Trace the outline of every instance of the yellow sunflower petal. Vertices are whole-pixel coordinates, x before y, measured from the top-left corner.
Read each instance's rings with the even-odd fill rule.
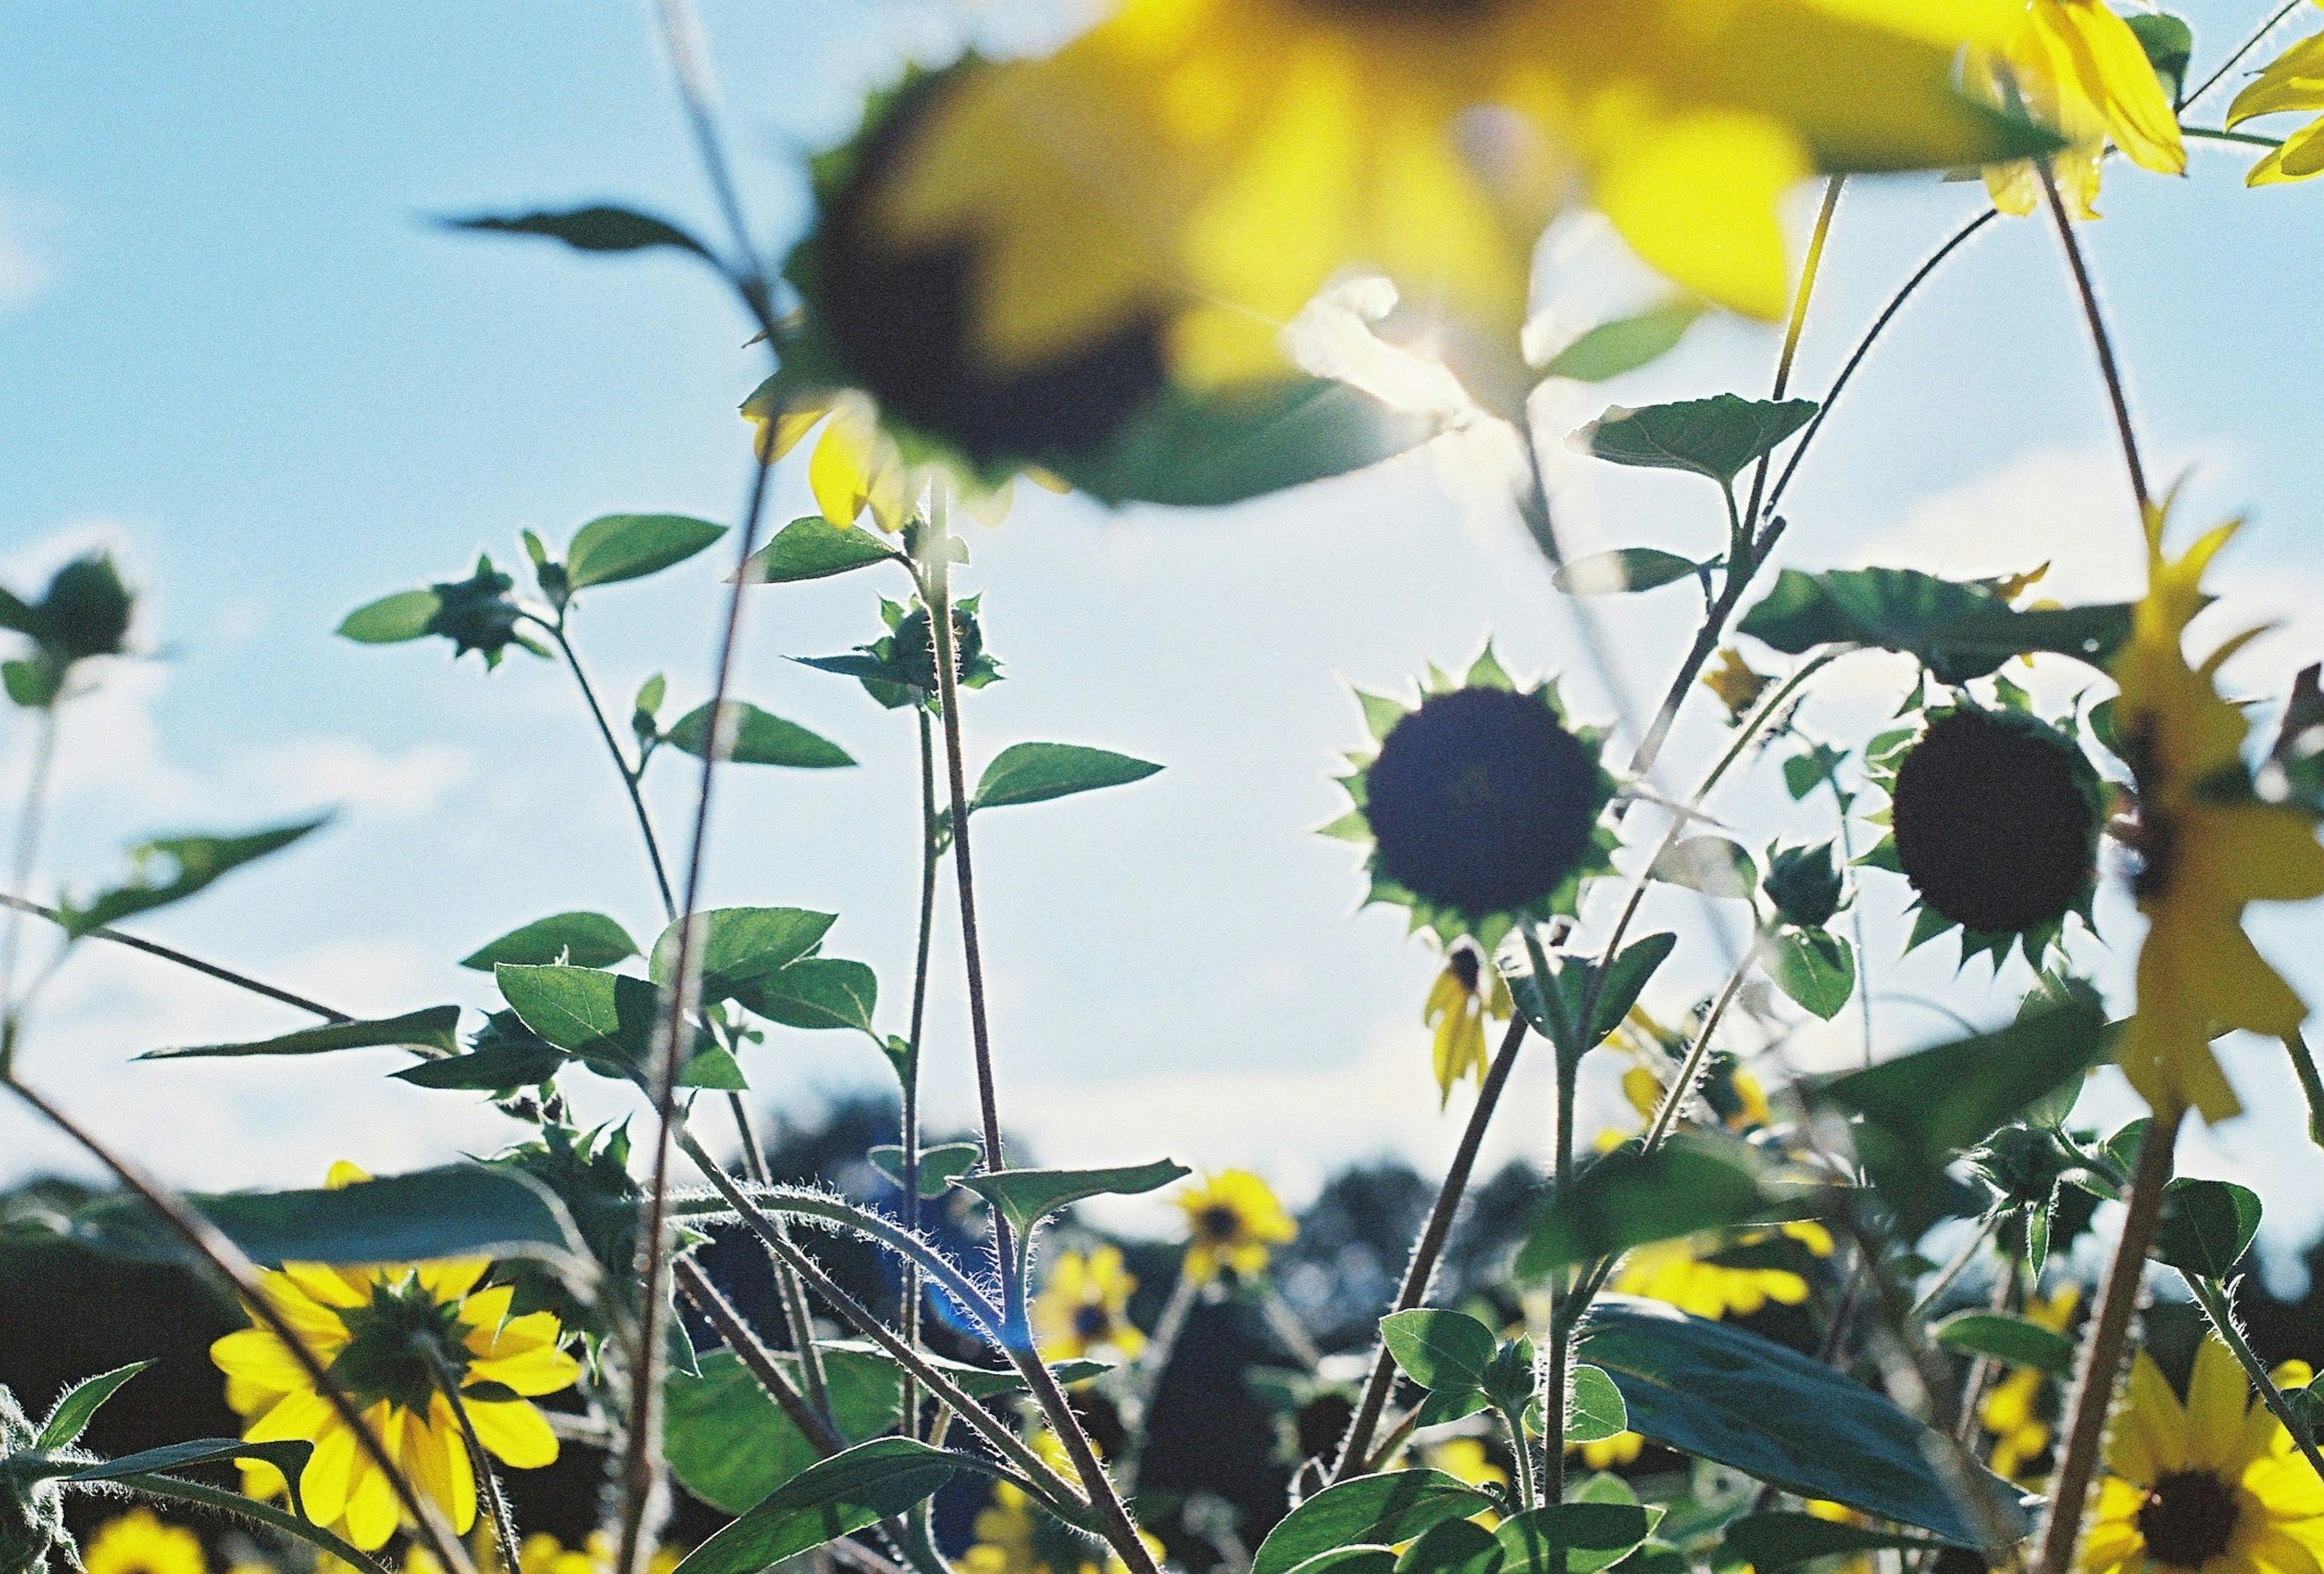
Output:
[[[2324,110],[2324,32],[2301,40],[2291,46],[2238,93],[2227,109],[2225,124],[2231,129],[2250,119],[2280,112]]]
[[[1768,319],[1782,317],[1789,305],[1789,266],[1777,207],[1784,192],[1812,168],[1798,137],[1768,118],[1710,111],[1638,127],[1595,172],[1591,198],[1642,260],[1682,285],[1738,311]]]
[[[2186,1404],[2189,1457],[2197,1467],[2222,1469],[2232,1462],[2239,1471],[2244,1461],[2235,1459],[2241,1440],[2250,1389],[2241,1366],[2226,1345],[2215,1338],[2206,1338],[2196,1353]]]
[[[2246,184],[2253,187],[2304,180],[2324,172],[2324,120],[2319,120],[2292,133],[2279,148],[2269,151],[2246,175]]]
[[[2185,1446],[2186,1415],[2153,1358],[2142,1350],[2135,1357],[2125,1396],[2114,1415],[2106,1454],[2107,1467],[2118,1476],[2144,1487],[2151,1487],[2164,1474],[2185,1468],[2189,1462]]]
[[[555,1461],[558,1453],[558,1440],[537,1407],[523,1399],[501,1403],[470,1403],[469,1416],[484,1448],[493,1455],[516,1468],[539,1468]]]

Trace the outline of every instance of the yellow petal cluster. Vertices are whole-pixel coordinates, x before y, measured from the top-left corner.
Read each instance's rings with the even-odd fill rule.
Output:
[[[1247,1279],[1265,1272],[1273,1247],[1290,1244],[1297,1237],[1297,1228],[1263,1178],[1247,1171],[1232,1169],[1221,1172],[1173,1198],[1186,1216],[1190,1237],[1182,1272],[1195,1284],[1209,1283],[1226,1268]]]
[[[1971,53],[1967,79],[1973,92],[1996,106],[2021,103],[2034,118],[2058,131],[2067,145],[2052,156],[2051,170],[2070,215],[2095,219],[2102,155],[2109,140],[2141,168],[2171,174],[2184,173],[2186,157],[2175,112],[2138,39],[2125,20],[2100,0],[2026,0],[2022,14],[2000,50]],[[2042,196],[2034,163],[2022,160],[1987,166],[1985,179],[1995,207],[2014,216],[2031,213]]]
[[[1026,370],[1142,325],[1158,328],[1165,361],[1179,383],[1208,389],[1284,370],[1275,334],[1333,275],[1351,267],[1387,273],[1410,302],[1454,313],[1512,344],[1526,312],[1530,252],[1545,222],[1576,196],[1601,210],[1645,261],[1704,297],[1766,318],[1787,306],[1788,259],[1777,199],[1812,171],[1940,167],[1997,157],[2006,139],[1952,87],[1957,48],[1999,39],[2010,9],[1996,0],[1485,0],[1454,5],[1405,0],[1124,0],[1109,20],[1049,58],[965,69],[919,108],[882,169],[871,215],[875,234],[899,255],[973,249],[971,348],[991,369]]]
[[[1472,1074],[1481,1084],[1489,1064],[1485,1021],[1507,1022],[1514,1010],[1511,994],[1499,971],[1470,946],[1455,948],[1431,989],[1424,1008],[1424,1025],[1434,1028],[1433,1063],[1442,1106],[1462,1076]]]
[[[198,1536],[189,1529],[162,1522],[151,1509],[140,1507],[111,1519],[97,1529],[82,1553],[80,1566],[85,1574],[208,1574],[208,1563]]]
[[[895,438],[881,425],[877,403],[860,391],[846,388],[776,406],[753,399],[742,410],[754,428],[754,450],[761,462],[771,465],[789,455],[818,425],[823,428],[808,460],[808,481],[819,511],[826,521],[842,529],[854,524],[868,512],[876,528],[893,535],[908,523],[930,483],[945,486],[947,497],[979,523],[990,527],[1002,523],[1013,504],[1014,477],[990,487],[965,478],[947,465],[908,463]],[[1045,489],[1063,492],[1065,484],[1045,473],[1028,473]]]
[[[2052,1422],[2041,1413],[2041,1401],[2048,1378],[2038,1367],[2020,1367],[2000,1381],[1980,1402],[1978,1413],[1980,1425],[1996,1439],[1988,1464],[1997,1474],[2013,1480],[2026,1480],[2048,1447],[2052,1432]],[[2080,1288],[2070,1284],[2053,1296],[2030,1300],[2023,1314],[2030,1321],[2055,1333],[2065,1333],[2080,1303]]]
[[[2125,1397],[2113,1418],[2097,1507],[2079,1562],[2083,1574],[2125,1574],[2199,1568],[2206,1574],[2307,1574],[2324,1555],[2324,1483],[2301,1458],[2285,1430],[2253,1395],[2240,1364],[2224,1344],[2209,1337],[2199,1349],[2183,1406],[2150,1356],[2136,1356]]]
[[[2313,113],[2324,110],[2324,33],[2305,38],[2289,48],[2239,92],[2228,109],[2226,123],[2230,129],[2250,119],[2288,112]],[[2280,146],[2264,155],[2247,174],[2248,186],[2301,181],[2324,172],[2324,116],[2292,133]]]
[[[1085,1255],[1066,1251],[1057,1256],[1046,1284],[1030,1307],[1030,1321],[1043,1358],[1051,1360],[1082,1358],[1100,1349],[1111,1348],[1125,1358],[1134,1358],[1145,1348],[1146,1335],[1127,1318],[1127,1305],[1139,1283],[1126,1269],[1121,1253],[1115,1247],[1102,1246]]]
[[[2241,525],[2237,520],[2213,529],[2175,562],[2163,554],[2166,502],[2147,510],[2149,590],[2135,610],[2133,632],[2111,668],[2121,689],[2115,723],[2137,784],[2137,844],[2142,864],[2135,887],[2139,909],[2150,921],[2136,967],[2137,1009],[2122,1035],[2117,1058],[2135,1089],[2156,1109],[2191,1107],[2211,1122],[2236,1115],[2241,1108],[2209,1047],[2211,1038],[2234,1027],[2280,1038],[2299,1030],[2307,1008],[2290,984],[2262,957],[2240,925],[2244,907],[2255,900],[2301,900],[2324,894],[2324,851],[2306,815],[2253,798],[2241,753],[2249,730],[2242,712],[2217,693],[2216,671],[2257,629],[2230,639],[2198,667],[2189,665],[2182,648],[2185,629],[2206,603],[2200,582],[2206,566]]]
[[[1769,1303],[1797,1305],[1806,1301],[1808,1287],[1801,1275],[1786,1269],[1735,1266],[1710,1260],[1729,1247],[1757,1244],[1770,1238],[1768,1231],[1756,1231],[1736,1236],[1716,1233],[1679,1238],[1637,1247],[1626,1256],[1610,1285],[1615,1292],[1665,1302],[1695,1316],[1714,1320],[1754,1314]],[[1833,1242],[1823,1226],[1811,1222],[1794,1222],[1778,1226],[1781,1235],[1798,1240],[1817,1256],[1829,1256]]]

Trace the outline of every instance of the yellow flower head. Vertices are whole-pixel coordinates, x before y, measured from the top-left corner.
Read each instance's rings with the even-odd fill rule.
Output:
[[[2152,1359],[2143,1351],[2135,1358],[2124,1401],[2114,1415],[2094,1519],[2078,1565],[2085,1574],[2127,1574],[2157,1569],[2220,1574],[2276,1574],[2311,1568],[2324,1552],[2324,1483],[2300,1456],[2284,1428],[2253,1396],[2241,1366],[2224,1344],[2210,1337],[2199,1349],[2183,1407]]]
[[[1440,1107],[1448,1100],[1454,1084],[1471,1072],[1481,1085],[1488,1067],[1485,1021],[1508,1021],[1514,1009],[1511,995],[1500,973],[1473,944],[1456,943],[1430,991],[1424,1009],[1424,1025],[1434,1027],[1434,1068],[1440,1089]]]
[[[1739,724],[1774,679],[1754,669],[1738,650],[1729,646],[1719,650],[1717,662],[1703,674],[1700,681],[1715,694],[1734,721]]]
[[[1577,196],[1602,210],[1644,260],[1702,295],[1767,318],[1787,305],[1788,262],[1777,200],[1810,172],[1941,167],[2006,156],[2027,139],[1956,95],[1951,76],[1960,45],[2000,37],[2008,8],[1990,0],[1482,0],[1464,5],[1377,4],[1368,0],[1123,0],[1107,21],[1047,59],[970,66],[936,82],[858,165],[855,184],[825,216],[833,272],[853,276],[918,257],[959,300],[969,359],[991,373],[1028,374],[1099,355],[1116,385],[1157,365],[1181,386],[1213,389],[1283,372],[1276,334],[1329,279],[1350,267],[1386,272],[1410,300],[1452,312],[1512,345],[1526,306],[1529,254],[1545,222]]]
[[[82,1555],[81,1565],[86,1574],[208,1574],[208,1564],[198,1535],[185,1527],[162,1523],[151,1509],[141,1507],[110,1520],[97,1529]]]
[[[2219,666],[2259,629],[2231,638],[2198,667],[2190,667],[2181,648],[2186,626],[2203,605],[2202,570],[2240,526],[2237,520],[2213,529],[2175,562],[2163,555],[2166,501],[2147,511],[2150,590],[2135,609],[2133,633],[2112,664],[2121,693],[2115,723],[2136,781],[2137,904],[2150,922],[2136,969],[2137,1006],[2118,1045],[2119,1063],[2139,1093],[2155,1109],[2191,1106],[2212,1122],[2237,1114],[2241,1108],[2209,1047],[2211,1038],[2233,1027],[2281,1037],[2299,1029],[2307,1008],[2289,984],[2262,957],[2241,928],[2242,908],[2253,900],[2299,900],[2324,894],[2324,853],[2305,815],[2255,799],[2240,751],[2249,732],[2242,712],[2218,694],[2213,680]]]
[[[1180,1192],[1173,1199],[1186,1215],[1189,1240],[1183,1270],[1189,1281],[1208,1284],[1223,1268],[1231,1268],[1240,1277],[1253,1277],[1266,1271],[1272,1247],[1290,1244],[1296,1237],[1298,1229],[1263,1179],[1247,1171],[1229,1169]]]
[[[1634,1463],[1642,1453],[1645,1440],[1640,1434],[1627,1431],[1609,1437],[1587,1442],[1570,1442],[1566,1445],[1568,1452],[1578,1452],[1585,1465],[1592,1470],[1608,1470]]]
[[[2134,31],[2101,0],[2026,0],[2023,14],[1999,51],[1973,52],[1968,76],[1972,90],[1997,106],[2021,102],[2034,118],[2058,130],[2067,145],[2052,156],[2052,171],[2069,212],[2078,218],[2095,218],[2103,150],[2109,140],[2142,168],[2170,174],[2183,174],[2186,160],[2175,111]],[[2040,197],[2038,178],[2030,160],[1988,165],[1985,179],[1996,207],[2016,216],[2032,212]]]
[[[1635,1248],[1624,1257],[1610,1286],[1616,1292],[1668,1302],[1692,1315],[1713,1320],[1753,1314],[1770,1303],[1798,1305],[1806,1301],[1808,1287],[1803,1275],[1789,1269],[1731,1266],[1712,1260],[1718,1253],[1731,1247],[1762,1245],[1777,1233],[1761,1230],[1733,1236],[1715,1232],[1661,1241]],[[1776,1232],[1803,1244],[1815,1256],[1828,1256],[1833,1248],[1830,1233],[1822,1225],[1803,1221],[1779,1225]]]
[[[444,1389],[464,1392],[462,1403],[485,1450],[511,1467],[532,1469],[557,1459],[558,1439],[531,1399],[571,1386],[579,1365],[560,1348],[563,1330],[550,1312],[512,1317],[512,1287],[479,1287],[490,1265],[482,1259],[342,1268],[295,1262],[259,1275],[263,1295],[352,1394],[389,1454],[463,1533],[475,1523],[476,1490],[464,1434]],[[226,1402],[243,1416],[248,1441],[305,1440],[317,1445],[300,1477],[300,1496],[309,1516],[365,1551],[379,1548],[395,1533],[401,1514],[392,1486],[272,1329],[259,1325],[224,1336],[211,1346],[212,1359],[226,1376]],[[279,1471],[261,1461],[243,1461],[245,1491],[263,1498],[286,1490]],[[334,1166],[328,1183],[336,1188],[368,1178],[345,1164]],[[489,1385],[493,1396],[464,1393]]]
[[[1126,1271],[1120,1249],[1105,1245],[1086,1255],[1061,1252],[1051,1269],[1045,1288],[1036,1296],[1030,1310],[1030,1321],[1043,1358],[1051,1360],[1081,1358],[1101,1348],[1111,1348],[1125,1358],[1134,1358],[1145,1348],[1146,1335],[1127,1319],[1127,1304],[1139,1281]]]
[[[2287,112],[2311,113],[2324,109],[2324,34],[2314,34],[2293,44],[2240,91],[2227,111],[2227,124],[2230,129],[2249,119]],[[2280,147],[2266,153],[2247,174],[2248,186],[2303,180],[2324,171],[2324,118],[2319,118],[2292,133]]]

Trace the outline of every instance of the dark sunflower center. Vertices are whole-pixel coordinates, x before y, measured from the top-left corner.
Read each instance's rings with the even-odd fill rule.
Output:
[[[1480,974],[1480,964],[1478,953],[1472,948],[1463,945],[1453,949],[1448,960],[1448,964],[1461,988],[1471,995],[1477,991]]]
[[[1220,1203],[1205,1207],[1195,1217],[1194,1222],[1194,1232],[1205,1244],[1219,1245],[1232,1241],[1240,1232],[1242,1221],[1240,1212],[1231,1205]]]
[[[461,1342],[457,1304],[438,1301],[415,1279],[374,1286],[370,1302],[338,1311],[351,1339],[332,1362],[330,1372],[366,1405],[384,1399],[407,1412],[425,1413],[438,1385],[439,1368],[456,1385],[465,1372],[469,1355]]]
[[[2136,1523],[2150,1555],[2161,1562],[2184,1569],[2195,1569],[2228,1550],[2239,1511],[2234,1488],[2209,1470],[2188,1470],[2164,1474],[2154,1485],[2136,1515]]]
[[[1101,1303],[1085,1303],[1075,1310],[1073,1325],[1075,1334],[1084,1341],[1097,1341],[1106,1337],[1111,1330],[1111,1317],[1106,1307]]]
[[[1368,773],[1366,815],[1376,840],[1381,871],[1425,900],[1476,916],[1519,910],[1551,896],[1581,862],[1591,835],[1599,773],[1588,752],[1541,700],[1495,688],[1471,687],[1432,696],[1392,729]]]
[[[1905,756],[1898,770],[1892,808],[1896,854],[1908,879],[1930,907],[1968,930],[1989,934],[2021,931],[2062,918],[2082,897],[2093,880],[2098,816],[2070,742],[2036,722],[2010,720],[1965,708],[1940,717]]]

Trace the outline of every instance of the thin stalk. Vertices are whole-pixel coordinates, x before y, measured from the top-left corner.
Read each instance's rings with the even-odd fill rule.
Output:
[[[1385,1469],[1418,1428],[1421,1413],[1420,1407],[1416,1405],[1409,1410],[1391,1427],[1374,1450],[1370,1459],[1366,1461],[1360,1473],[1376,1473]]]
[[[1910,1314],[1916,1319],[1924,1317],[1967,1267],[1998,1229],[2002,1215],[1993,1214],[1984,1219],[1978,1229],[1940,1271],[1935,1280],[1913,1304]]]
[[[1391,1312],[1418,1307],[1425,1300],[1474,1166],[1486,1130],[1505,1089],[1527,1029],[1522,1014],[1514,1015],[1480,1088],[1476,1102],[1420,1236],[1416,1238]],[[1367,1462],[1371,1441],[1395,1380],[1396,1367],[1385,1344],[1380,1344],[1333,1474],[1334,1484],[1361,1472]]]
[[[769,1255],[786,1331],[799,1359],[807,1400],[821,1415],[835,1416],[829,1395],[825,1366],[815,1339],[813,1314],[803,1285],[783,1259]],[[750,1121],[742,1094],[729,1091],[727,1099],[739,1134],[745,1176],[758,1185],[771,1187],[773,1183],[767,1161]],[[788,1224],[778,1218],[777,1229],[787,1231]]]
[[[667,1223],[670,1164],[678,1083],[699,987],[696,925],[691,921],[700,904],[718,759],[725,749],[729,723],[724,705],[735,663],[748,575],[744,569],[756,547],[770,467],[763,459],[754,471],[719,644],[678,934],[677,953],[650,1075],[650,1091],[656,1117],[654,1151],[639,1245],[640,1275],[643,1286],[621,1476],[619,1534],[614,1569],[621,1574],[641,1574],[645,1523],[659,1476],[659,1397],[663,1351],[660,1322],[667,1296]]]
[[[2181,134],[2204,140],[2273,149],[2283,146],[2283,139],[2218,128],[2181,125]]]
[[[2306,1099],[2310,1113],[2309,1130],[2311,1140],[2324,1147],[2324,1078],[2319,1078],[2318,1066],[2301,1034],[2296,1029],[2282,1040]]]
[[[2038,1533],[2035,1552],[2028,1566],[2034,1574],[2069,1574],[2080,1538],[2088,1496],[2097,1472],[2107,1419],[2135,1312],[2141,1297],[2144,1264],[2159,1222],[2163,1193],[2171,1174],[2175,1142],[2186,1110],[2175,1106],[2155,1111],[2144,1139],[2128,1192],[2123,1229],[2083,1344],[2048,1509]]]
[[[349,1015],[275,986],[157,943],[106,927],[88,931],[82,938],[101,940],[139,951],[250,992],[301,1009],[331,1023],[346,1023],[355,1019]],[[57,909],[17,896],[0,893],[0,905],[17,914],[36,916],[60,925],[64,919]]]
[[[1803,263],[1769,399],[1778,403],[1785,398],[1804,327],[1808,304],[1846,179],[1844,175],[1831,176]],[[1761,455],[1756,467],[1748,517],[1756,527],[1763,505],[1772,457],[1772,453]]]
[[[2047,161],[2036,160],[2034,165],[2066,256],[2098,359],[2131,484],[2144,520],[2150,504],[2150,494],[2120,372],[2087,263]]]
[[[2196,87],[2182,98],[2180,107],[2183,110],[2203,98],[2278,25],[2300,5],[2301,0],[2285,0],[2284,4],[2278,9],[2212,72]]]
[[[503,1569],[516,1568],[520,1543],[513,1514],[456,1381],[439,1356],[432,1360],[437,1385],[452,1411],[466,1443],[476,1494],[484,1500]]]
[[[1517,1489],[1520,1502],[1530,1507],[1541,1505],[1544,1500],[1536,1487],[1536,1477],[1530,1446],[1525,1435],[1520,1415],[1504,1407],[1497,1412],[1508,1435],[1508,1443],[1517,1471]]]
[[[1322,1363],[1322,1354],[1294,1311],[1276,1288],[1271,1279],[1262,1283],[1260,1292],[1262,1307],[1271,1330],[1291,1355],[1304,1367],[1312,1372]]]
[[[770,339],[779,336],[779,327],[772,311],[765,281],[765,272],[750,232],[714,113],[715,86],[706,47],[698,20],[688,0],[661,0],[658,10],[682,104],[707,179],[730,233],[742,272],[732,280],[763,333]]]
[[[1692,1097],[1707,1058],[1708,1049],[1715,1030],[1758,959],[1756,934],[1712,1006],[1642,1137],[1641,1152],[1652,1153],[1671,1132],[1685,1102]]]
[[[941,860],[937,833],[933,723],[925,706],[915,706],[919,745],[921,796],[922,872],[917,948],[907,1050],[900,1073],[899,1132],[902,1211],[907,1230],[918,1234],[921,1212],[919,1191],[921,1145],[918,1076],[928,989],[936,902]],[[917,1345],[920,1337],[921,1284],[917,1263],[904,1264],[899,1286],[899,1321],[905,1339]],[[904,1375],[901,1409],[908,1436],[918,1437],[919,1413],[918,1392],[911,1376]]]
[[[119,1477],[119,1486],[165,1501],[183,1502],[204,1507],[230,1520],[244,1520],[266,1525],[285,1535],[304,1542],[368,1574],[386,1574],[386,1566],[377,1556],[361,1551],[328,1530],[273,1505],[214,1487],[160,1475],[139,1473]]]
[[[434,1505],[422,1495],[384,1445],[365,1414],[298,1330],[265,1293],[255,1266],[229,1237],[78,1124],[60,1108],[13,1076],[0,1081],[57,1129],[87,1152],[157,1213],[167,1226],[232,1285],[251,1314],[278,1338],[366,1457],[387,1477],[400,1505],[444,1567],[456,1574],[476,1574],[475,1563]]]
[[[2289,1404],[2276,1385],[2270,1371],[2249,1343],[2237,1321],[2225,1289],[2215,1279],[2181,1270],[2181,1275],[2217,1334],[2236,1358],[2264,1404],[2281,1423],[2319,1477],[2324,1479],[2324,1452],[2320,1452],[2311,1429]]]
[[[997,1347],[1005,1346],[1008,1325],[987,1294],[952,1262],[921,1238],[908,1235],[888,1216],[825,1192],[803,1189],[770,1189],[752,1196],[746,1188],[736,1187],[738,1193],[750,1197],[753,1210],[779,1225],[788,1214],[812,1219],[861,1234],[909,1262],[918,1263],[977,1325],[980,1332]],[[681,1150],[700,1164],[699,1146],[681,1118],[678,1139]]]
[[[12,884],[19,890],[31,888],[45,815],[49,786],[52,777],[59,726],[57,704],[53,703],[42,709],[34,751],[18,820],[17,836],[12,870]],[[14,1044],[17,1007],[15,986],[23,911],[12,904],[4,930],[0,930],[0,1064],[5,1064],[5,1046]]]
[[[1563,1503],[1564,1488],[1567,1392],[1570,1382],[1571,1328],[1559,1330],[1553,1316],[1553,1332],[1548,1343],[1548,1378],[1544,1386],[1544,1496],[1534,1501],[1545,1505]],[[1522,1454],[1526,1445],[1519,1417],[1509,1416],[1514,1447]]]
[[[622,748],[576,652],[566,633],[562,612],[554,623],[531,620],[547,631],[562,652],[608,752],[618,771],[633,810],[667,918],[676,918],[677,904],[660,848],[641,788],[642,764],[633,769]]]

